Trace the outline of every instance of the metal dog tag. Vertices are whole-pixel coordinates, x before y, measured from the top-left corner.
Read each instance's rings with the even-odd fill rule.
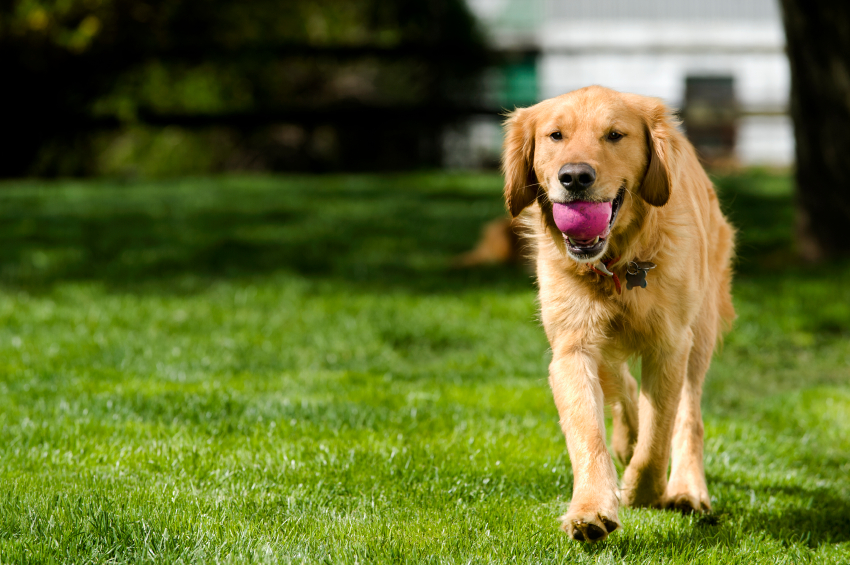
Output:
[[[595,266],[596,269],[604,275],[610,277],[614,276],[614,273],[610,271],[608,267],[601,261],[599,261]]]
[[[626,274],[627,284],[627,289],[630,290],[635,287],[646,288],[647,284],[646,279],[647,272],[657,266],[654,263],[641,261],[632,261],[629,262]]]

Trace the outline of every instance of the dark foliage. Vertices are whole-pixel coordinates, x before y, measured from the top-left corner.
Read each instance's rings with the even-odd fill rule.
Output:
[[[134,125],[174,125],[187,129],[224,128],[237,146],[246,147],[263,159],[263,169],[404,168],[417,164],[434,164],[438,158],[437,138],[442,123],[475,105],[475,80],[487,56],[473,19],[461,0],[431,0],[420,2],[365,0],[300,0],[251,2],[186,0],[147,2],[136,0],[72,0],[68,2],[17,2],[0,10],[0,59],[4,60],[5,88],[0,89],[0,102],[6,110],[5,128],[8,147],[0,164],[0,176],[33,173],[85,173],[90,167],[97,132],[112,131]],[[70,161],[59,157],[64,151],[80,157]]]

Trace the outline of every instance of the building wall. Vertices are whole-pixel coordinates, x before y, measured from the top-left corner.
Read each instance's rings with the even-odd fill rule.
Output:
[[[681,108],[684,102],[685,84],[687,76],[732,76],[739,109],[743,114],[739,121],[735,155],[745,165],[788,165],[793,161],[794,149],[792,124],[787,114],[790,73],[784,50],[784,36],[779,22],[694,22],[596,21],[555,20],[540,27],[541,55],[539,61],[539,96],[545,99],[591,84],[600,84],[617,90],[659,97],[674,108]]]
[[[556,19],[579,19],[584,20],[603,19],[607,21],[645,21],[649,22],[670,21],[686,22],[690,21],[701,22],[717,20],[734,21],[755,21],[778,20],[780,16],[777,0],[593,0],[542,0],[547,18]],[[517,0],[478,0],[495,4],[509,5]]]
[[[659,97],[676,109],[683,106],[686,76],[729,76],[733,78],[736,101],[743,116],[739,119],[735,156],[744,165],[787,165],[793,162],[794,144],[792,125],[787,113],[790,84],[790,72],[784,49],[784,35],[777,0],[605,0],[468,0],[472,9],[480,15],[495,44],[505,50],[533,45],[540,50],[537,65],[537,96],[541,100],[592,84],[600,84],[618,90]],[[499,135],[497,127],[490,126],[491,135]],[[513,17],[520,11],[523,18]]]

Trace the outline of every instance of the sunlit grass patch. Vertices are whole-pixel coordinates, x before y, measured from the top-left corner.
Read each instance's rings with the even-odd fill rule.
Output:
[[[427,174],[378,176],[222,177],[139,183],[96,181],[7,183],[3,186],[0,263],[0,563],[86,562],[527,563],[842,563],[850,560],[850,309],[850,264],[841,261],[819,270],[795,263],[792,251],[790,186],[786,177],[754,173],[718,179],[726,208],[740,229],[740,260],[734,295],[739,318],[710,371],[703,403],[706,423],[706,468],[714,513],[706,518],[646,509],[622,511],[624,529],[594,547],[573,543],[557,529],[573,488],[569,461],[547,383],[548,345],[537,320],[533,277],[521,268],[450,269],[450,258],[473,245],[482,224],[502,213],[498,176]]]

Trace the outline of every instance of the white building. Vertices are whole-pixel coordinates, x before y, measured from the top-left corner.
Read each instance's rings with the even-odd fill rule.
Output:
[[[496,104],[511,109],[595,83],[618,90],[660,97],[674,108],[683,109],[687,129],[689,108],[695,108],[719,93],[732,113],[728,148],[737,162],[746,165],[788,165],[793,161],[794,145],[792,124],[787,114],[790,78],[778,0],[550,0],[467,0],[472,11],[478,16],[495,47],[506,54],[512,62],[492,74],[490,86],[497,94]],[[500,134],[493,120],[481,119],[471,125],[474,155],[484,156],[500,144]]]

